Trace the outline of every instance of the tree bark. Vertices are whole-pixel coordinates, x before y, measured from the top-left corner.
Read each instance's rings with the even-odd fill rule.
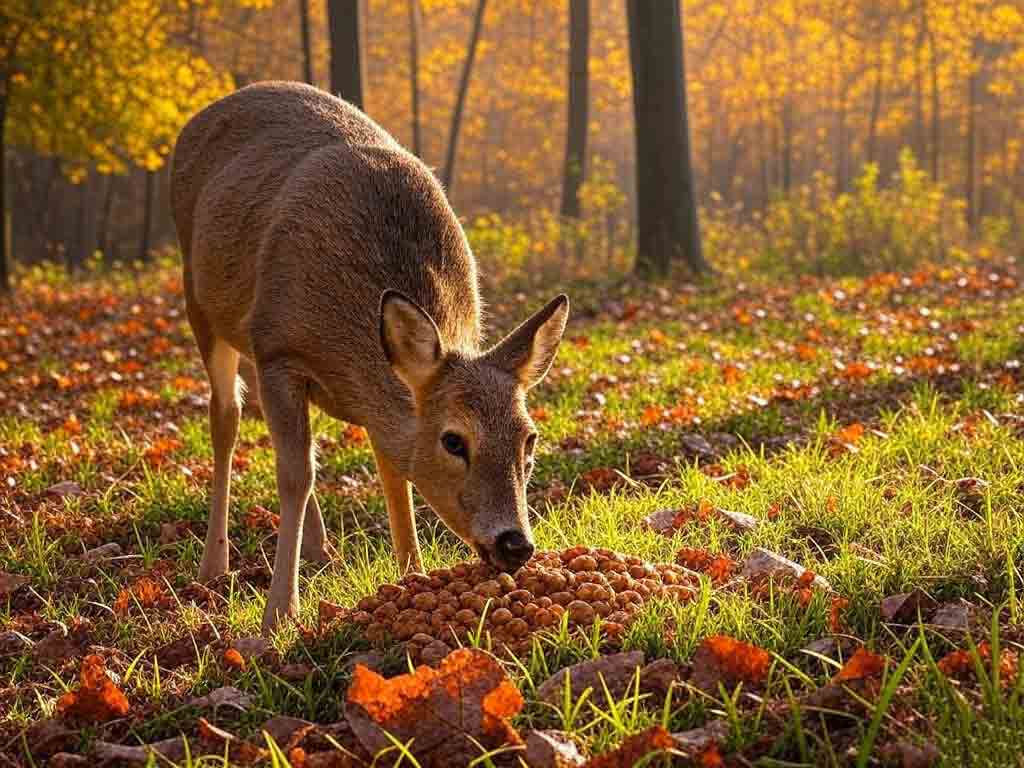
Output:
[[[11,223],[8,208],[6,171],[7,165],[6,146],[6,129],[7,101],[5,88],[4,93],[0,95],[0,294],[8,294],[12,289],[9,264],[11,239]]]
[[[151,247],[156,179],[156,172],[146,170],[145,175],[145,189],[143,215],[143,221],[138,258],[144,263],[148,261]]]
[[[979,73],[972,71],[968,78],[966,142],[965,151],[965,189],[967,222],[969,229],[972,233],[976,230],[978,222],[977,199],[977,116]],[[979,50],[976,40],[972,47],[975,56]]]
[[[939,86],[937,51],[934,34],[929,28],[928,33],[931,67],[931,164],[931,173],[933,182],[938,182],[940,178],[941,126],[941,96]]]
[[[588,80],[590,0],[570,0],[569,6],[570,18],[570,30],[568,89],[568,109],[561,209],[561,217],[577,219],[581,218],[580,188],[585,178],[585,168],[588,113]]]
[[[417,0],[408,0],[409,25],[410,29],[410,47],[409,51],[410,63],[410,81],[411,97],[413,153],[418,157],[422,157],[422,143],[420,113],[419,86],[419,44],[421,24],[419,4]]]
[[[331,91],[361,109],[364,109],[364,73],[360,0],[328,0],[328,20],[330,44],[330,75]]]
[[[681,9],[679,0],[627,0],[627,9],[635,126],[638,229],[638,249],[635,270],[641,276],[667,275],[673,258],[682,258],[695,273],[709,272],[710,268],[703,258],[699,231],[687,115]]]
[[[455,107],[453,112],[446,158],[442,178],[442,182],[450,198],[454,182],[454,172],[458,140],[472,69],[481,32],[487,0],[478,0],[465,62],[460,80]]]
[[[314,84],[313,65],[310,34],[309,7],[309,0],[298,0],[299,6],[300,29],[303,54],[303,75],[304,81],[310,84]]]
[[[97,236],[98,247],[102,253],[105,262],[109,264],[111,260],[110,255],[110,224],[116,192],[117,176],[110,174],[107,178],[107,182],[101,212]]]

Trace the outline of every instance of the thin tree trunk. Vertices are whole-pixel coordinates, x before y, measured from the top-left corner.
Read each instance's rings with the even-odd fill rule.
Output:
[[[793,173],[793,119],[792,115],[794,107],[793,101],[787,97],[784,103],[782,118],[782,188],[787,194],[791,189]]]
[[[971,72],[968,78],[967,116],[965,159],[966,176],[965,181],[966,212],[968,226],[971,232],[975,231],[978,223],[977,196],[977,114],[979,73]],[[972,46],[975,55],[979,49],[976,41]]]
[[[298,0],[299,6],[300,29],[303,54],[303,75],[304,81],[310,84],[314,84],[313,63],[310,35],[310,23],[309,0]]]
[[[98,246],[102,253],[105,262],[110,263],[110,229],[111,219],[116,192],[117,176],[111,174],[107,178],[106,188],[102,205],[97,237]]]
[[[408,6],[410,33],[410,48],[409,52],[410,64],[410,76],[413,153],[418,157],[422,157],[422,145],[419,88],[419,44],[421,24],[419,4],[417,0],[408,0]]]
[[[143,223],[138,257],[141,262],[148,262],[151,243],[156,185],[156,173],[148,170],[145,173],[145,189],[143,215]]]
[[[0,294],[7,294],[12,290],[9,263],[11,256],[11,221],[8,209],[6,172],[7,163],[6,148],[6,126],[7,102],[6,87],[0,98]]]
[[[364,69],[362,48],[361,7],[361,0],[328,0],[328,20],[330,43],[330,80],[332,92],[360,108],[364,109]]]
[[[920,25],[916,43],[914,73],[914,148],[917,162],[921,168],[926,161],[927,145],[924,108],[924,71],[923,58],[926,30],[926,7],[923,1],[920,6]]]
[[[442,177],[442,182],[450,197],[452,192],[454,181],[454,172],[458,141],[462,120],[464,108],[474,61],[483,23],[487,0],[478,0],[470,39],[458,90],[450,128],[447,154]]]
[[[570,0],[570,34],[566,147],[564,162],[561,213],[562,218],[579,220],[581,216],[580,188],[585,178],[585,167],[588,112],[588,80],[590,0]]]
[[[636,175],[638,226],[638,249],[635,271],[642,276],[667,274],[673,258],[682,258],[697,274],[711,271],[701,251],[687,114],[681,10],[679,0],[627,0],[627,7],[636,145]]]
[[[940,182],[941,125],[941,96],[939,86],[937,51],[934,35],[929,29],[928,33],[931,64],[931,173],[933,182]]]
[[[877,162],[877,143],[878,125],[881,107],[884,76],[880,57],[873,88],[872,103],[869,121],[867,156],[868,164]]]

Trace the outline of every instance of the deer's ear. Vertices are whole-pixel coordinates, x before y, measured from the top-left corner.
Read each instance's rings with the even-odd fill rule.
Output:
[[[568,317],[569,307],[568,297],[563,294],[558,296],[524,322],[485,355],[491,363],[515,376],[525,389],[532,388],[543,380],[551,366],[562,338]]]
[[[380,308],[380,341],[386,357],[395,373],[409,388],[414,395],[436,372],[441,363],[444,352],[436,325],[430,316],[416,303],[398,291],[386,290],[382,296]]]

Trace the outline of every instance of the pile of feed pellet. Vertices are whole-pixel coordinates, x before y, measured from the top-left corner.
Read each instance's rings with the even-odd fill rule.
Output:
[[[491,649],[500,655],[521,653],[530,647],[532,632],[557,629],[566,613],[570,629],[590,627],[599,616],[601,630],[609,640],[620,637],[646,600],[657,596],[685,600],[693,596],[697,576],[676,564],[653,564],[606,549],[578,546],[559,552],[542,550],[514,574],[500,572],[484,563],[465,563],[424,574],[409,574],[398,583],[382,585],[375,595],[360,599],[348,619],[361,627],[368,641],[380,645],[402,640],[414,662],[435,664],[453,648],[482,630],[481,636],[489,636]]]

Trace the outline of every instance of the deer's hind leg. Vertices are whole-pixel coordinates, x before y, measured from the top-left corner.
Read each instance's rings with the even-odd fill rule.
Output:
[[[221,339],[213,338],[201,346],[206,367],[211,385],[209,413],[214,459],[214,475],[207,534],[199,574],[200,581],[207,581],[228,572],[229,563],[228,519],[232,462],[237,438],[242,405],[237,376],[240,354]]]

